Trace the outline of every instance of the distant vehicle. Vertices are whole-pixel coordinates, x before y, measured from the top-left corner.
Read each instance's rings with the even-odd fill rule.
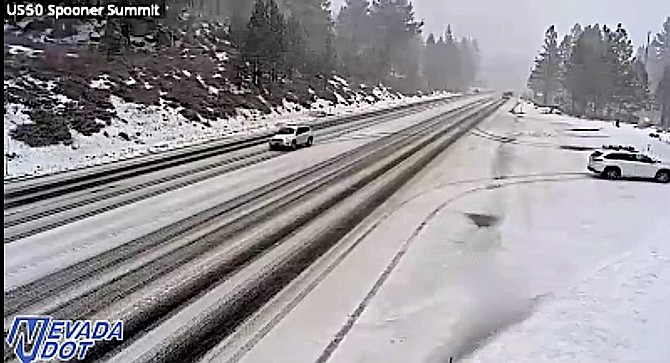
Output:
[[[330,116],[334,116],[334,114],[330,112],[327,112],[323,110],[315,110],[317,111],[312,111],[308,114],[312,117],[318,118],[322,118]]]
[[[313,135],[311,127],[305,125],[289,124],[281,128],[269,141],[269,146],[271,150],[286,148],[294,150],[300,147],[310,147],[313,143]]]
[[[608,179],[633,178],[645,178],[654,179],[660,183],[670,183],[670,165],[663,163],[663,162],[643,153],[637,151],[619,150],[611,150],[606,149],[594,151],[590,156],[587,167],[588,170]]]
[[[514,95],[515,94],[511,91],[504,91],[502,95],[502,99],[508,100],[512,98]]]
[[[328,116],[328,115],[325,111],[321,110],[316,110],[318,111],[312,111],[308,114],[312,117],[321,118]]]
[[[152,153],[159,153],[165,151],[169,149],[169,144],[166,142],[159,142],[151,147],[149,150]]]

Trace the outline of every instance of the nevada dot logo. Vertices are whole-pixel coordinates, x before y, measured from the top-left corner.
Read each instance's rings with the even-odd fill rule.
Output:
[[[17,358],[23,363],[56,360],[62,361],[81,360],[85,358],[88,351],[99,341],[123,340],[123,321],[91,320],[57,320],[49,316],[15,316],[11,328],[6,337],[7,344],[11,346]]]

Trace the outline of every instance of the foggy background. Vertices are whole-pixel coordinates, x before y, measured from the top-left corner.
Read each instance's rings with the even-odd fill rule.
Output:
[[[534,58],[541,46],[545,31],[550,24],[555,24],[561,37],[577,22],[583,25],[598,23],[615,25],[621,22],[629,32],[636,47],[646,43],[647,32],[656,33],[670,13],[670,1],[666,0],[412,0],[417,18],[425,21],[423,34],[425,38],[429,33],[444,34],[443,24],[451,23],[456,36],[472,36],[478,40],[482,52],[483,60],[482,76],[486,79],[491,87],[501,89],[508,88],[524,90]],[[345,0],[331,0],[334,13],[338,12]]]

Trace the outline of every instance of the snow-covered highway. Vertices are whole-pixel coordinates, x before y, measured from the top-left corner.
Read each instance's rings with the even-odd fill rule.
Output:
[[[174,310],[178,317],[198,307],[189,300],[197,296],[203,297],[238,280],[241,289],[248,289],[251,283],[277,279],[280,285],[289,282],[284,274],[265,274],[247,282],[235,270],[249,263],[253,265],[252,271],[263,271],[262,265],[293,269],[311,261],[322,247],[338,241],[337,236],[347,232],[349,223],[355,224],[415,171],[475,123],[501,104],[483,95],[457,101],[350,133],[341,134],[341,138],[227,174],[225,180],[217,177],[123,207],[5,244],[5,328],[15,314],[49,314],[60,317],[118,317],[126,322],[127,341],[118,351],[125,352],[145,351],[135,359],[152,359],[167,353],[180,357],[188,350],[174,351],[194,334],[209,332],[195,323],[200,317],[186,324],[178,318],[167,321],[161,345],[144,346],[144,327]],[[313,242],[294,237],[297,244],[288,241],[296,228],[309,229],[302,225],[326,226],[323,231],[312,235]],[[279,262],[264,261],[268,256],[286,254]],[[348,203],[351,212],[338,214],[335,210]],[[322,214],[321,219],[333,219],[331,224],[311,220]],[[229,296],[237,305],[241,297]],[[239,312],[232,319],[244,317]],[[259,256],[264,250],[273,251]],[[332,229],[332,222],[340,226]]]
[[[176,150],[96,167],[5,184],[4,215],[5,243],[16,240],[154,196],[279,156],[281,153],[269,151],[264,137],[252,134],[244,138],[226,139],[181,150]],[[457,98],[429,97],[421,101],[352,116],[327,118],[314,123],[314,127],[319,129],[316,135],[322,143],[329,142],[347,133],[432,108]]]
[[[96,255],[139,237],[164,228],[183,219],[210,209],[222,203],[274,181],[281,179],[393,132],[397,132],[416,122],[465,105],[473,101],[473,99],[455,101],[444,106],[401,118],[347,135],[326,144],[317,143],[312,149],[282,155],[272,160],[199,182],[185,187],[59,227],[5,245],[5,290],[68,265]]]

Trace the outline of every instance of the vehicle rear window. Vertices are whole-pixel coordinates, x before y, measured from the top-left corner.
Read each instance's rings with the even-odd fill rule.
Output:
[[[283,127],[285,128],[281,128],[277,133],[278,134],[294,134],[296,129],[290,128]]]
[[[596,151],[592,153],[591,156],[593,157],[597,157],[602,155],[604,154],[600,151]]]

